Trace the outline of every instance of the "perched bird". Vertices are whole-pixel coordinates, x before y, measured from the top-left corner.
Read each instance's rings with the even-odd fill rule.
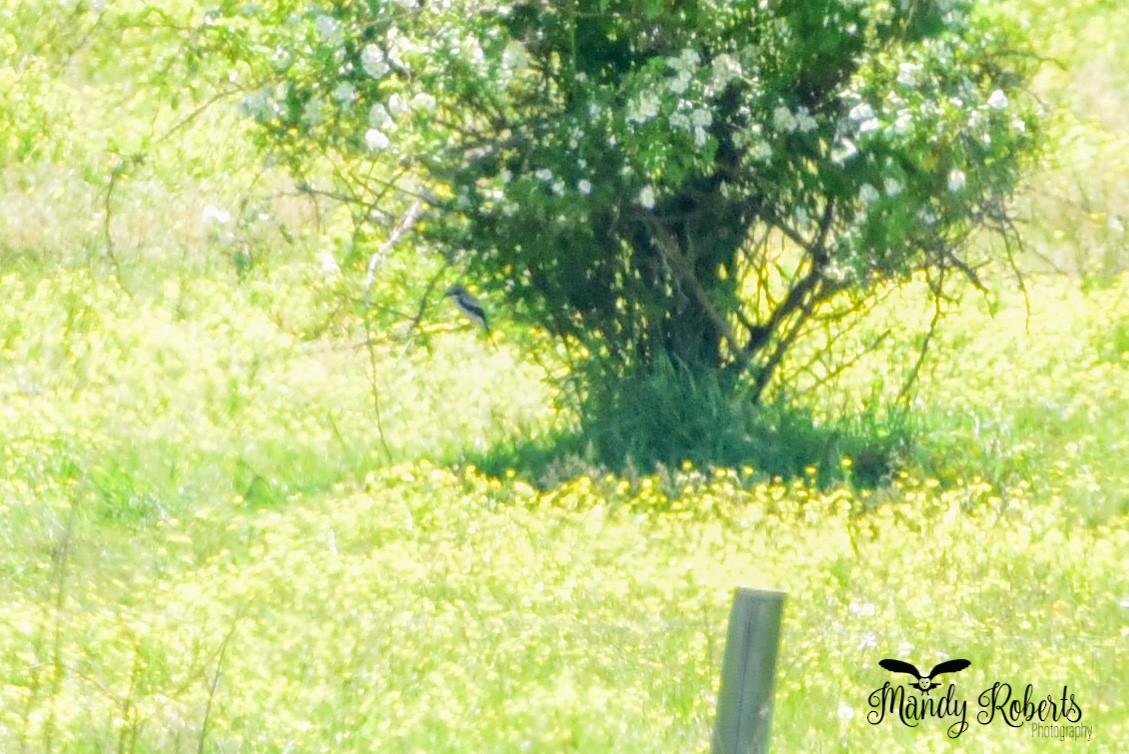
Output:
[[[450,298],[457,308],[472,321],[483,328],[489,336],[490,330],[485,311],[476,298],[470,294],[462,284],[456,284],[446,290],[444,296]]]

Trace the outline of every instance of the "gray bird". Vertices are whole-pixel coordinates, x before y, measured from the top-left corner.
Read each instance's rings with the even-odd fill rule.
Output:
[[[476,298],[468,292],[462,284],[456,284],[446,290],[444,296],[450,298],[457,308],[469,319],[482,327],[488,335],[490,331],[485,311]]]

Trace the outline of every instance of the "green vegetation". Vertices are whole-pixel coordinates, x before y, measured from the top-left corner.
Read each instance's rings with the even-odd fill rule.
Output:
[[[191,49],[218,53],[252,93],[243,102],[264,144],[304,180],[329,163],[337,186],[359,213],[358,232],[387,227],[408,203],[422,214],[419,235],[529,321],[585,355],[572,364],[573,379],[587,377],[581,411],[594,423],[634,410],[636,382],[679,380],[706,381],[719,396],[759,402],[788,352],[813,328],[847,322],[885,286],[925,272],[938,299],[958,277],[979,283],[975,267],[1012,257],[1015,234],[1007,204],[1038,142],[1040,117],[1026,86],[1036,61],[1017,25],[993,6],[956,0],[904,2],[709,0],[578,0],[566,3],[444,2],[342,3],[327,7],[277,0],[265,7],[226,3]],[[992,231],[1007,244],[966,243],[976,231]],[[825,344],[835,354],[845,338]]]
[[[412,326],[430,281],[456,277],[439,256],[404,241],[389,252],[366,291],[366,268],[380,240],[359,233],[349,207],[298,189],[259,157],[241,120],[221,100],[178,127],[225,77],[177,52],[199,9],[113,3],[104,15],[67,5],[41,17],[24,3],[0,1],[0,635],[0,751],[705,752],[708,748],[731,589],[740,583],[788,590],[773,735],[776,751],[1040,751],[1057,744],[995,722],[947,741],[944,722],[867,724],[867,694],[889,678],[876,661],[895,656],[923,665],[960,655],[974,664],[953,679],[967,699],[996,680],[1032,685],[1041,696],[1069,685],[1095,734],[1086,751],[1120,752],[1129,738],[1129,570],[1129,261],[1115,226],[1129,175],[1123,145],[1129,124],[1092,103],[1124,101],[1129,12],[1118,4],[1044,2],[1023,11],[1065,69],[1049,68],[1035,80],[1047,102],[1070,107],[1050,120],[1053,149],[1021,201],[1032,208],[1026,299],[1006,274],[943,304],[948,316],[933,336],[924,280],[884,294],[847,333],[820,329],[794,349],[788,395],[803,411],[758,412],[733,422],[736,403],[674,374],[634,391],[638,404],[588,424],[553,400],[570,381],[568,352],[487,297],[497,330],[490,341],[431,295]],[[805,365],[832,336],[865,355],[832,378]],[[645,437],[630,429],[643,413],[683,422],[684,437]],[[1095,192],[1073,210],[1063,172],[1073,160]],[[1049,262],[1082,275],[1042,274]],[[180,82],[180,111],[166,94]],[[933,357],[917,366],[927,336]]]

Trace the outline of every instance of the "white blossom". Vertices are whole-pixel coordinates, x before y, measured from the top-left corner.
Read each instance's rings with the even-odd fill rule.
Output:
[[[390,138],[379,129],[373,128],[367,131],[365,135],[365,141],[368,148],[373,151],[385,149],[390,146]]]
[[[854,106],[848,113],[848,117],[853,123],[857,124],[875,117],[875,113],[872,107],[865,101]]]
[[[356,96],[356,88],[349,82],[341,82],[335,88],[333,92],[333,97],[341,104],[346,106],[352,104]]]
[[[213,204],[207,204],[204,208],[201,214],[202,221],[206,225],[215,223],[223,225],[231,222],[231,216],[229,212],[224,209]]]
[[[948,188],[950,192],[957,192],[964,188],[966,184],[966,177],[963,171],[955,169],[949,173],[948,180]]]
[[[316,97],[311,97],[303,108],[302,119],[304,123],[310,126],[315,126],[319,124],[323,121],[323,109],[321,101]]]
[[[508,184],[512,179],[512,172],[507,169],[502,169],[499,174],[499,176],[503,184]]]
[[[528,67],[530,58],[525,48],[522,43],[516,40],[511,40],[506,46],[503,52],[502,59],[502,64],[504,68],[515,72],[523,70]]]
[[[339,265],[332,252],[325,250],[318,255],[318,264],[320,271],[325,278],[333,278],[340,274],[341,270]]]
[[[335,18],[324,14],[316,17],[314,24],[315,30],[320,39],[328,43],[335,44],[341,41],[341,23]]]
[[[818,124],[814,117],[812,117],[807,107],[802,106],[797,109],[795,118],[797,123],[798,130],[802,133],[807,133],[817,128]]]
[[[787,133],[795,130],[799,125],[796,117],[785,105],[780,105],[774,110],[773,117],[773,123],[776,130]]]
[[[922,69],[920,65],[912,63],[901,63],[899,66],[899,71],[896,81],[901,84],[908,87],[912,87],[918,85],[918,77]]]
[[[751,145],[748,151],[750,158],[756,161],[765,161],[772,157],[772,148],[765,140],[758,140]]]
[[[721,53],[714,58],[712,65],[710,88],[716,92],[720,92],[734,79],[742,77],[743,72],[739,61],[733,56],[727,53]]]
[[[690,116],[691,122],[695,128],[707,128],[712,124],[713,120],[712,112],[704,107],[693,111]]]
[[[995,89],[992,93],[987,101],[987,105],[993,109],[998,110],[1003,110],[1007,108],[1009,104],[1009,101],[1005,93],[999,89]]]
[[[256,118],[263,118],[267,117],[277,110],[277,105],[272,99],[270,88],[265,86],[247,95],[244,99],[241,104],[243,111]]]
[[[867,182],[860,187],[859,198],[864,206],[868,206],[879,200],[880,195],[877,189]]]
[[[385,43],[387,47],[387,56],[389,61],[399,67],[404,68],[408,66],[404,60],[403,56],[416,50],[414,43],[410,38],[400,33],[394,25],[388,32],[385,38]],[[478,53],[482,54],[480,48]]]
[[[857,105],[849,111],[848,117],[853,124],[857,127],[859,134],[863,135],[874,132],[881,126],[872,107],[867,103],[864,102]]]
[[[680,95],[685,92],[700,61],[700,57],[696,51],[688,48],[682,51],[679,56],[668,58],[668,65],[675,73],[674,77],[668,80],[667,87],[672,93]]]
[[[826,279],[836,283],[841,283],[846,281],[850,276],[850,270],[833,260],[823,268],[823,275]]]
[[[676,57],[667,58],[668,66],[675,71],[675,76],[668,85],[673,92],[680,94],[686,89],[701,60],[700,56],[694,49],[686,48]]]
[[[383,103],[376,103],[370,108],[369,117],[369,124],[372,128],[379,129],[384,129],[392,122],[392,117]]]
[[[419,111],[431,111],[435,109],[436,105],[436,100],[434,96],[428,93],[421,92],[416,94],[412,99],[410,105],[412,109]]]
[[[831,151],[831,158],[834,163],[841,164],[858,154],[857,146],[850,139],[839,139],[834,144]]]
[[[852,600],[848,606],[848,610],[852,615],[866,617],[874,617],[877,613],[877,605],[871,602],[860,600]]]
[[[586,179],[580,179],[577,184],[577,188],[580,193],[584,195],[589,195],[592,190],[592,184]]]
[[[638,198],[639,204],[645,208],[652,209],[655,205],[655,192],[653,187],[647,184],[640,192]]]
[[[400,93],[396,92],[389,97],[388,104],[388,110],[393,118],[398,117],[407,112],[409,108],[408,104]]]
[[[901,110],[898,115],[892,127],[893,132],[898,135],[904,135],[909,132],[913,122],[913,114],[908,110]]]
[[[695,142],[699,147],[704,145],[708,137],[707,130],[713,122],[712,112],[704,108],[693,110],[690,116],[690,122],[694,129]]]
[[[367,44],[363,50],[361,56],[361,65],[365,72],[374,79],[381,79],[391,70],[380,47],[374,44]]]
[[[899,195],[903,189],[902,185],[895,179],[891,177],[887,177],[885,180],[884,185],[885,192],[888,197],[893,198]]]
[[[645,90],[639,94],[638,99],[632,101],[629,105],[626,120],[629,122],[642,123],[655,117],[658,113],[660,104],[660,100],[657,93],[651,90]]]
[[[534,172],[535,177],[543,181],[548,182],[553,180],[553,174],[551,170],[547,168],[540,168]]]
[[[473,66],[479,66],[485,61],[485,56],[479,41],[474,36],[468,36],[462,40],[461,51],[465,59]]]

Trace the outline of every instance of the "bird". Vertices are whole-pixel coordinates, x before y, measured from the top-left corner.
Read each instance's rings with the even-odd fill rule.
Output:
[[[457,308],[470,320],[483,328],[487,335],[490,335],[490,329],[485,311],[477,299],[461,284],[454,284],[444,292],[444,296],[451,299]]]
[[[907,662],[894,659],[884,659],[879,662],[880,667],[892,672],[905,673],[913,676],[918,680],[912,686],[927,694],[934,688],[939,687],[940,683],[932,682],[933,677],[945,673],[957,672],[971,666],[970,660],[962,659],[955,659],[942,662],[933,667],[928,675],[922,675],[915,666]]]

